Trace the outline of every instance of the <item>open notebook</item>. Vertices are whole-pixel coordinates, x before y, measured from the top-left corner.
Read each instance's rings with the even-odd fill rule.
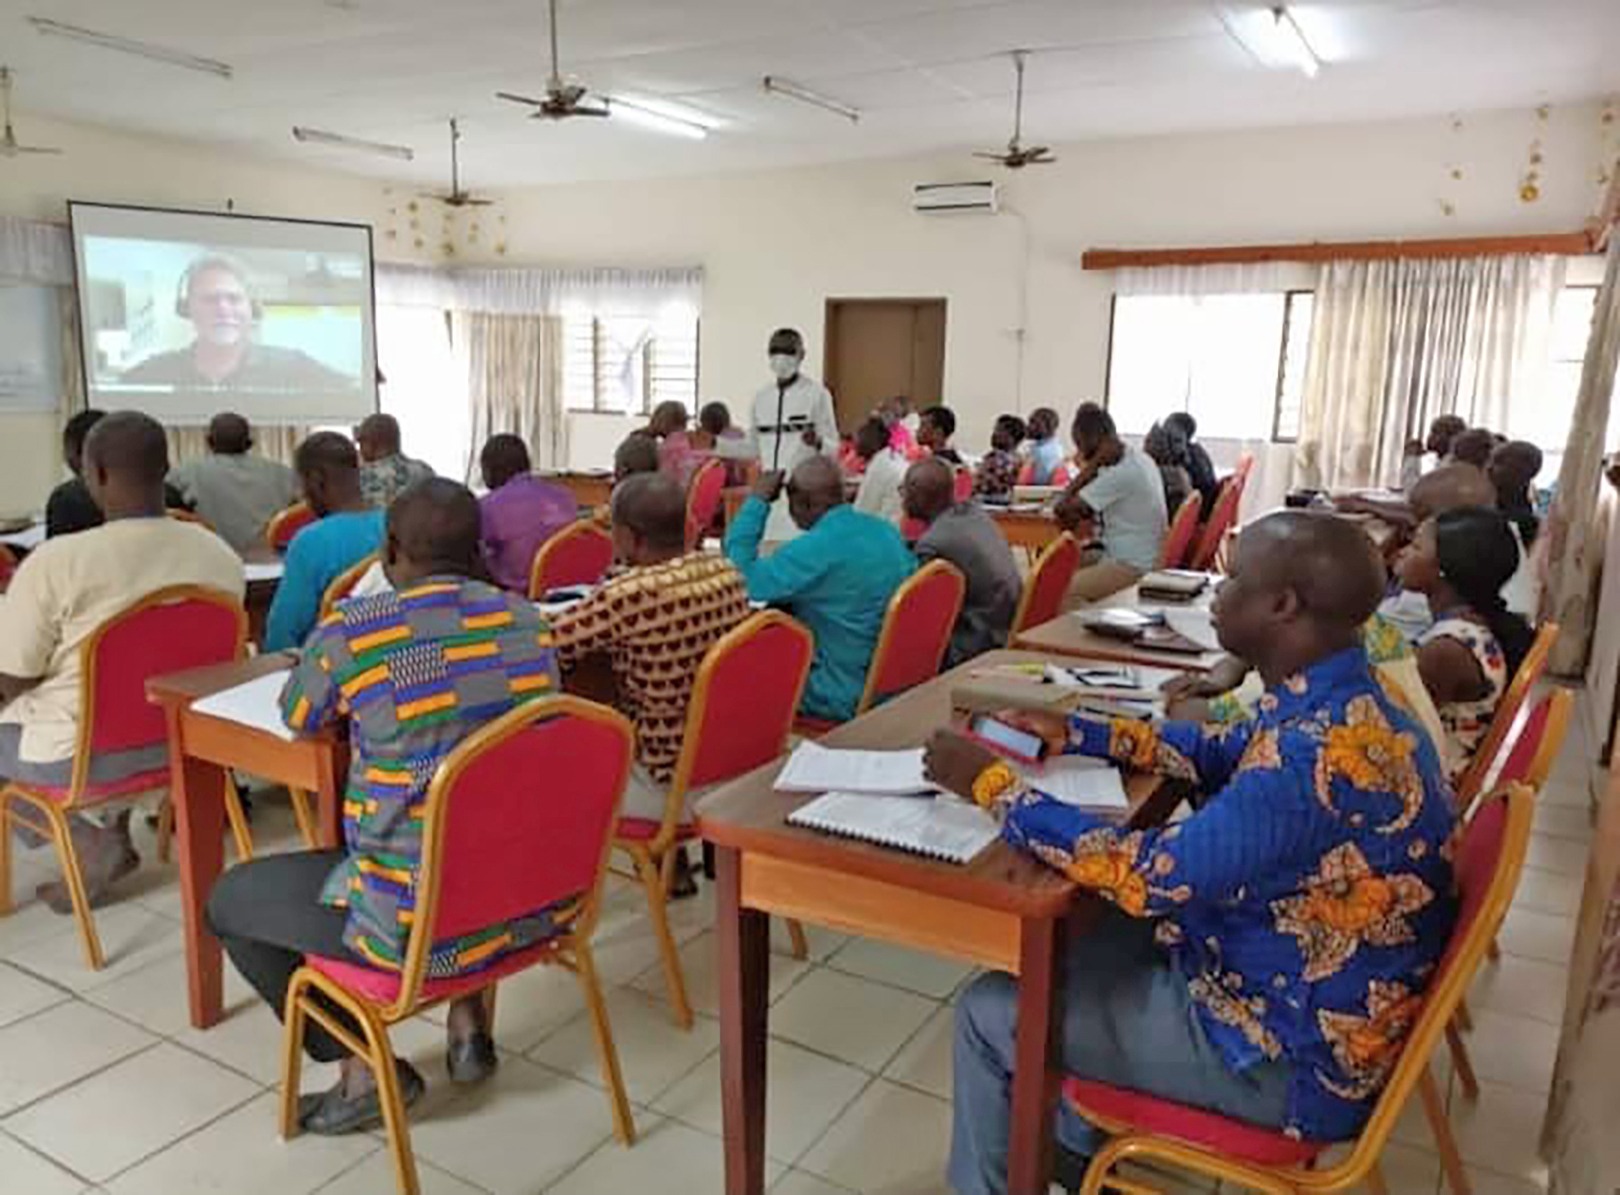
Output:
[[[279,696],[288,676],[287,671],[276,671],[199,699],[193,705],[193,710],[265,732],[286,742],[293,742],[297,737],[285,724],[279,708]]]
[[[926,798],[871,795],[831,791],[801,807],[787,818],[788,824],[880,845],[951,863],[967,864],[999,836],[997,826],[986,812],[953,797]]]

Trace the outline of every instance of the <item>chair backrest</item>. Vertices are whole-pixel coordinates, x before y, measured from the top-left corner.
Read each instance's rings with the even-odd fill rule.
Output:
[[[266,527],[265,538],[270,547],[278,551],[285,550],[299,530],[317,520],[315,512],[306,502],[298,501],[272,517]]]
[[[687,492],[687,545],[689,550],[696,547],[713,524],[720,508],[725,488],[727,473],[725,462],[711,457],[700,464],[690,479]]]
[[[1510,906],[1529,844],[1535,793],[1525,785],[1510,785],[1483,803],[1478,815],[1462,830],[1454,863],[1459,899],[1458,917],[1450,941],[1417,1009],[1411,1030],[1370,1119],[1349,1155],[1336,1165],[1314,1174],[1312,1186],[1332,1190],[1365,1174],[1375,1164],[1452,1017],[1463,1000]],[[1402,1015],[1398,1007],[1385,1014],[1392,1017]]]
[[[857,712],[861,714],[886,697],[910,688],[937,675],[962,607],[967,582],[959,569],[940,559],[924,565],[898,588],[890,600]]]
[[[18,566],[18,562],[16,556],[8,546],[0,544],[0,593],[4,593],[9,586],[11,580]]]
[[[328,586],[323,594],[320,607],[320,617],[324,619],[335,607],[337,603],[348,597],[373,565],[379,560],[379,554],[371,553],[338,575]]]
[[[1199,570],[1208,569],[1214,563],[1223,539],[1235,523],[1244,487],[1243,479],[1234,473],[1222,481],[1210,514],[1191,556],[1189,567]]]
[[[1485,737],[1456,785],[1457,806],[1466,813],[1484,790],[1485,782],[1531,690],[1540,679],[1559,632],[1559,624],[1547,621],[1538,630],[1534,640],[1497,707]]]
[[[1066,531],[1043,550],[1026,580],[1011,628],[1011,635],[1015,636],[1034,627],[1051,621],[1059,615],[1064,597],[1080,563],[1082,554],[1078,541]]]
[[[569,586],[598,584],[612,563],[614,552],[612,537],[589,520],[579,520],[546,539],[537,552],[531,570],[529,593],[531,600],[539,600],[551,589]]]
[[[953,495],[956,502],[961,503],[970,500],[974,491],[974,476],[972,471],[965,466],[957,466],[955,470]]]
[[[584,903],[568,930],[588,937],[594,921],[612,833],[634,753],[634,730],[622,714],[580,698],[558,695],[528,702],[486,725],[461,742],[439,766],[426,797],[416,910],[396,1008],[414,1005],[433,943],[479,931],[578,895]]]
[[[1178,568],[1182,566],[1198,527],[1198,521],[1202,508],[1202,495],[1195,490],[1190,493],[1177,510],[1164,540],[1158,564],[1161,569]]]
[[[1015,476],[1015,485],[1026,486],[1034,484],[1035,468],[1033,460],[1025,459],[1021,464]]]
[[[101,624],[81,645],[80,730],[74,764],[73,793],[76,798],[88,782],[90,763],[93,755],[163,745],[168,737],[163,709],[147,700],[146,681],[157,676],[239,659],[243,654],[248,621],[241,601],[222,591],[187,585],[164,588],[148,595]]]
[[[1050,486],[1062,488],[1068,486],[1074,475],[1074,471],[1069,461],[1065,459],[1055,467],[1048,482]]]
[[[1531,708],[1519,727],[1500,770],[1494,779],[1494,784],[1522,783],[1538,790],[1545,784],[1565,739],[1574,704],[1573,691],[1557,686]]]
[[[1246,484],[1252,473],[1256,458],[1253,453],[1245,451],[1241,453],[1234,467],[1234,476],[1240,477],[1240,484],[1246,488]]]

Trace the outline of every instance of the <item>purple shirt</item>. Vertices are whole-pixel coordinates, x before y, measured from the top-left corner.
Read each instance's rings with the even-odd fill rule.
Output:
[[[541,545],[554,534],[578,519],[578,504],[569,489],[530,474],[517,476],[481,499],[481,522],[484,556],[494,582],[508,591],[527,593],[533,560]]]

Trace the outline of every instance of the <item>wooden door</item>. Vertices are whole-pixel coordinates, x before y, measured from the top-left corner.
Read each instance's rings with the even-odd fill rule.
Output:
[[[840,429],[850,433],[883,400],[896,395],[907,395],[917,410],[942,401],[945,341],[946,303],[944,299],[828,299],[826,309],[824,379],[833,395]]]

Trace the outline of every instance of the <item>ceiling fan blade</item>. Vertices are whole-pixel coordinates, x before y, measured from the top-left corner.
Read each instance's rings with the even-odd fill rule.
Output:
[[[611,110],[606,107],[580,106],[572,109],[571,115],[604,118],[611,116]]]
[[[971,156],[981,159],[1000,162],[1006,160],[1007,155],[1003,153],[990,152],[986,151],[975,151]]]
[[[495,92],[496,98],[505,101],[533,107],[539,107],[545,102],[542,100],[507,92]]]

